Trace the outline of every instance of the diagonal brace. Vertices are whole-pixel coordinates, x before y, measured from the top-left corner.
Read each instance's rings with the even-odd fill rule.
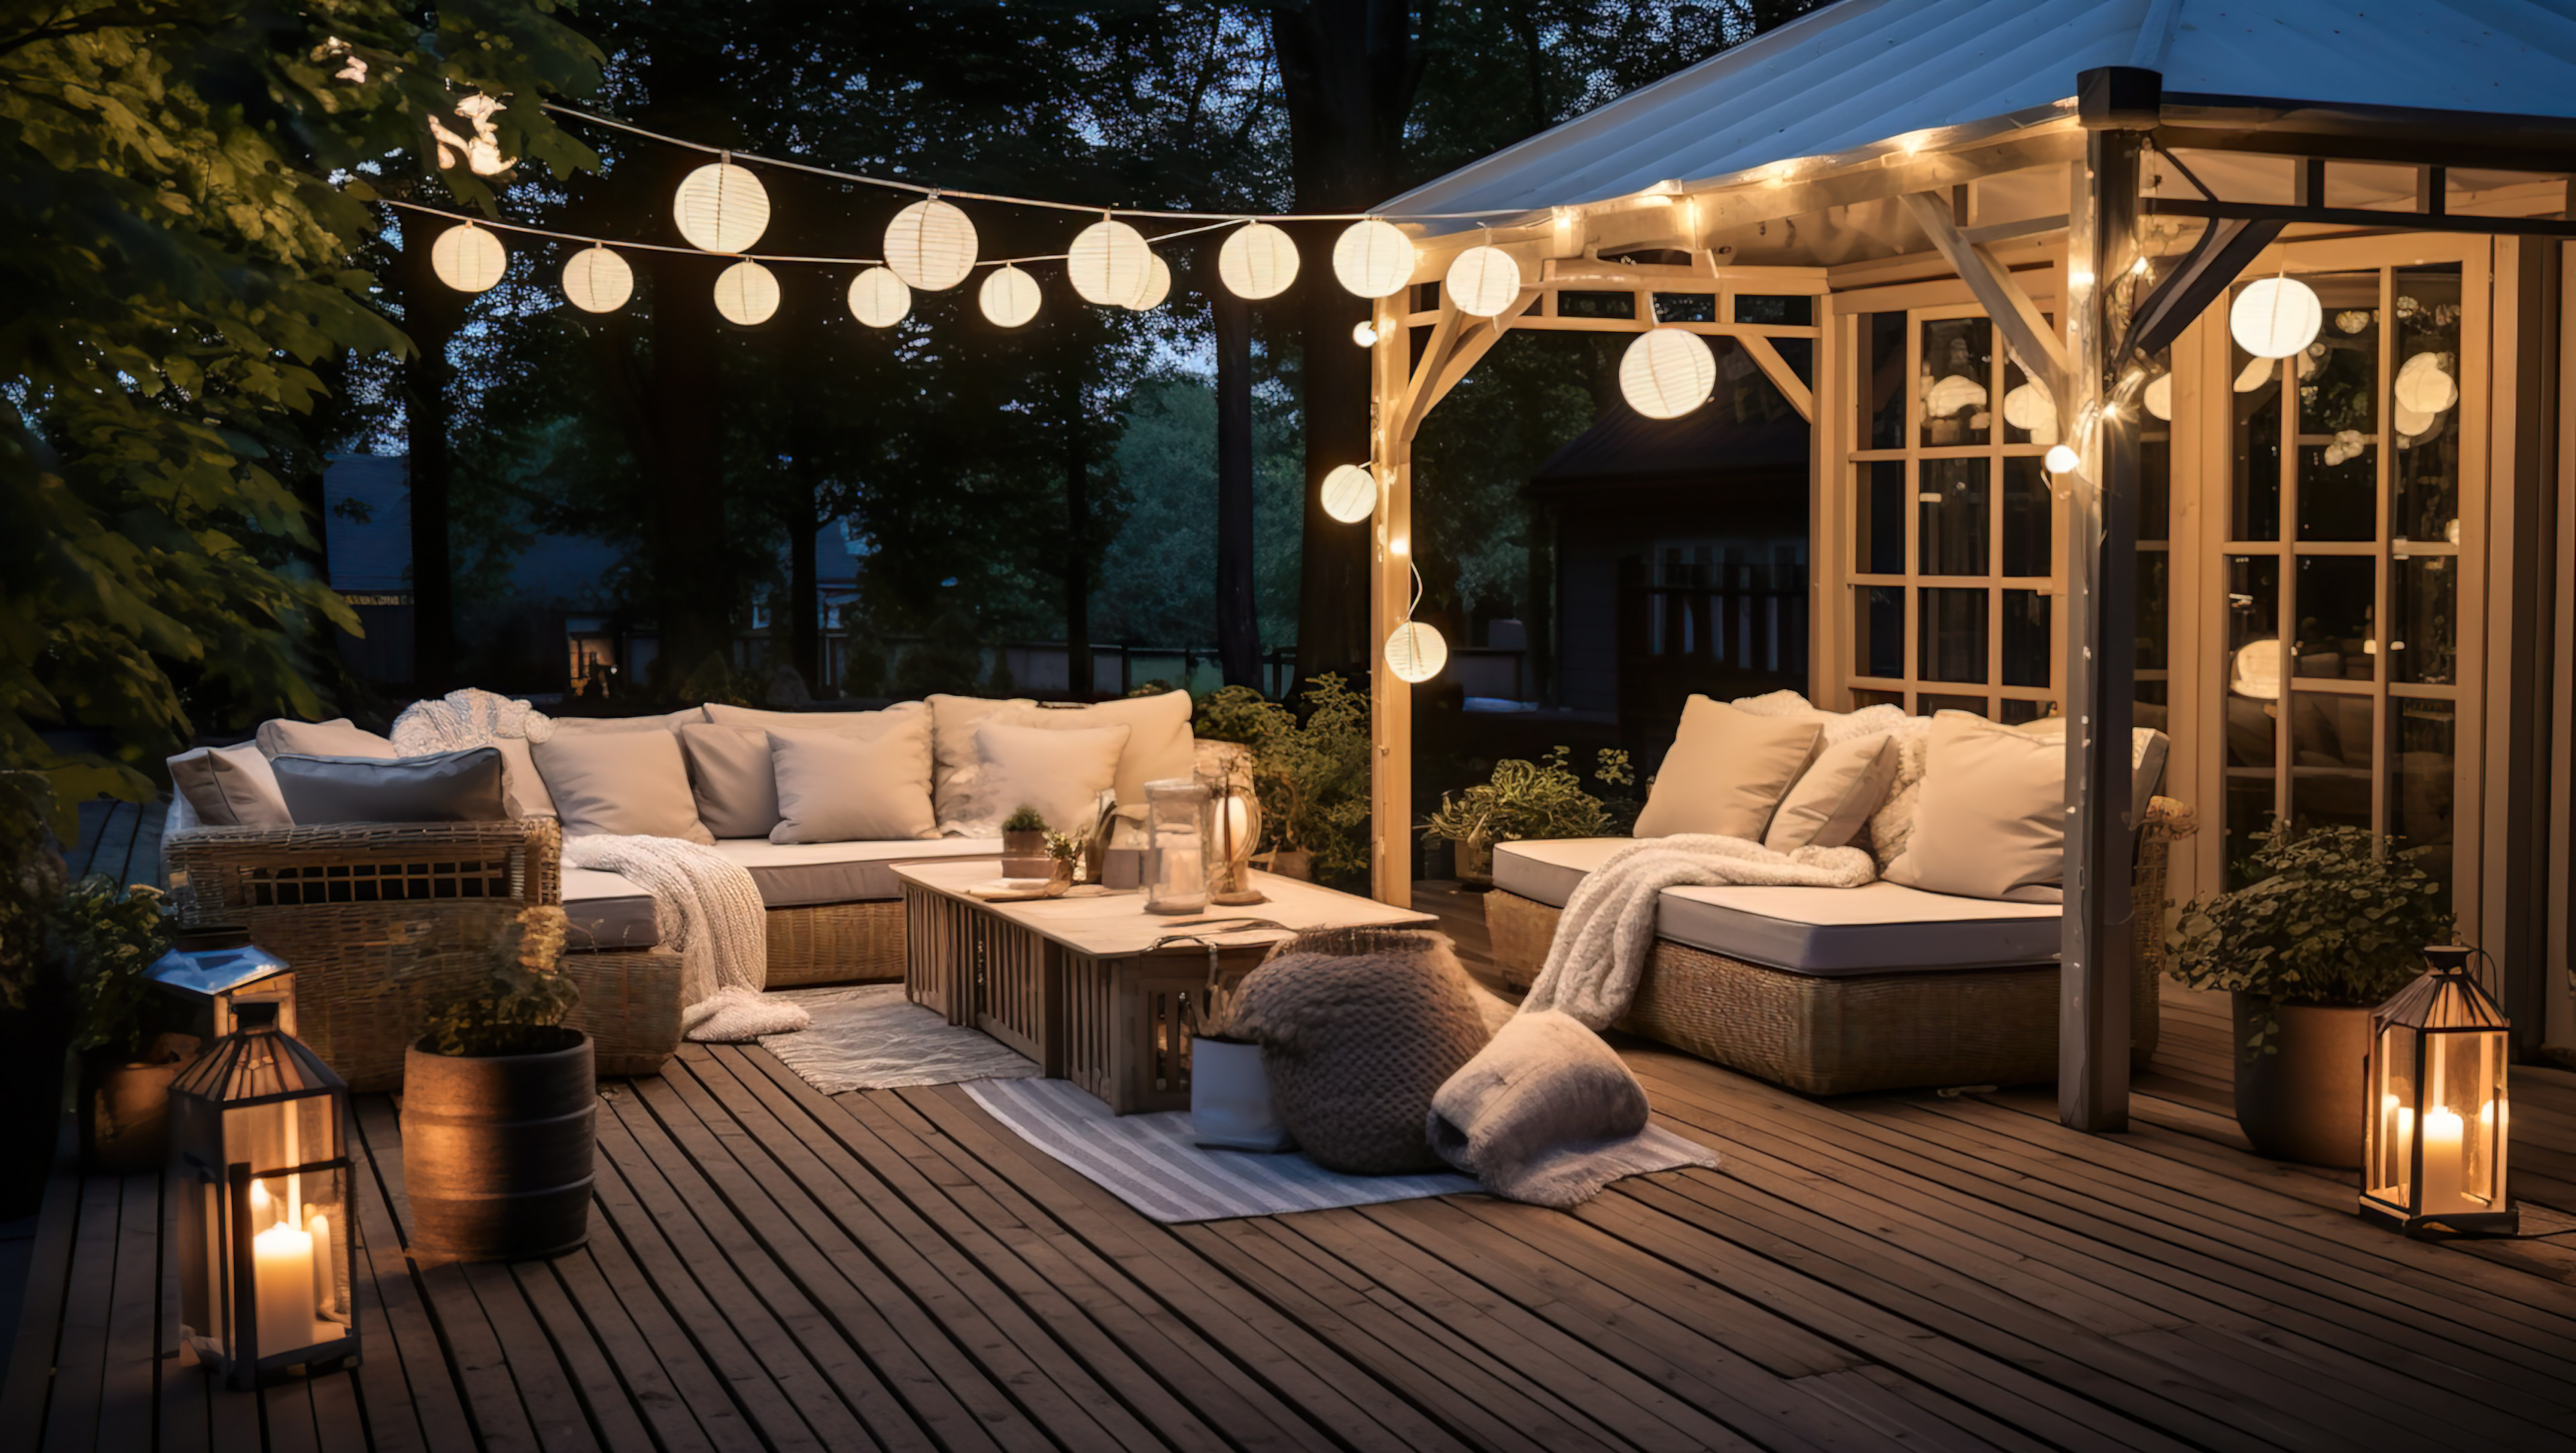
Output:
[[[2111,357],[2117,362],[2154,353],[2172,343],[2209,304],[2222,296],[2246,266],[2279,235],[2286,223],[2280,220],[2221,219],[2212,222],[2182,262],[2155,287],[2135,312],[2119,349]]]
[[[1907,193],[1900,198],[1939,252],[1966,283],[1980,305],[2030,371],[2043,373],[2053,399],[2063,408],[2071,395],[2069,363],[2062,341],[2035,304],[1987,248],[1968,239],[1958,227],[1948,199],[1938,193]]]

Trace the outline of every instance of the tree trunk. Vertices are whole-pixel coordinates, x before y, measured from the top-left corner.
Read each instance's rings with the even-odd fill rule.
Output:
[[[1092,696],[1095,685],[1091,641],[1089,601],[1091,587],[1090,446],[1079,354],[1069,348],[1066,354],[1064,418],[1066,529],[1064,577],[1065,641],[1068,691],[1078,700]]]
[[[436,694],[453,687],[456,670],[450,520],[453,374],[447,350],[464,317],[465,297],[436,279],[428,255],[438,229],[415,216],[405,228],[400,274],[405,329],[416,351],[403,367],[406,406],[414,647],[412,681],[423,693]]]
[[[637,259],[652,278],[651,367],[645,381],[642,461],[652,488],[645,533],[662,670],[674,681],[695,668],[711,653],[731,653],[732,613],[738,592],[726,543],[720,428],[721,388],[718,345],[724,323],[714,307],[713,282],[728,260],[672,253],[647,253]]]
[[[1256,593],[1255,508],[1249,311],[1246,302],[1220,287],[1212,295],[1217,361],[1217,528],[1215,597],[1220,665],[1226,685],[1258,688],[1263,684]]]

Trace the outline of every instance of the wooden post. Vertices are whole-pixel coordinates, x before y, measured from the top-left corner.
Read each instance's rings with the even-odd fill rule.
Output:
[[[1372,465],[1380,490],[1378,511],[1372,521],[1369,659],[1372,737],[1371,892],[1377,900],[1400,907],[1410,906],[1412,870],[1411,742],[1412,688],[1384,666],[1383,644],[1404,616],[1411,598],[1410,435],[1402,416],[1412,372],[1412,339],[1405,318],[1414,291],[1410,287],[1374,305],[1379,341],[1372,351]]]

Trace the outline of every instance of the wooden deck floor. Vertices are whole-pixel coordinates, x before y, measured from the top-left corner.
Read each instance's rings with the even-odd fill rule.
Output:
[[[690,1047],[662,1079],[608,1086],[590,1246],[550,1264],[418,1267],[404,1256],[402,1155],[391,1101],[362,1101],[365,1362],[358,1370],[247,1396],[218,1393],[167,1347],[175,1307],[158,1259],[165,1211],[157,1179],[60,1176],[51,1185],[14,1360],[0,1389],[0,1437],[49,1448],[504,1449],[1963,1449],[2576,1448],[2576,1076],[2518,1069],[2515,1126],[2527,1240],[2432,1245],[2364,1226],[2338,1178],[2254,1159],[2226,1118],[2226,1034],[2211,1004],[2178,992],[2168,996],[2168,1050],[2136,1089],[2130,1133],[2093,1138],[2059,1128],[2046,1091],[1803,1099],[1666,1051],[1626,1047],[1667,1124],[1720,1150],[1723,1167],[1626,1181],[1572,1216],[1470,1197],[1175,1228],[1155,1225],[998,1127],[955,1088],[819,1095],[761,1049]]]

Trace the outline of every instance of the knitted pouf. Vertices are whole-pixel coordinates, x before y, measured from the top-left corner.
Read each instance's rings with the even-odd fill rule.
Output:
[[[1467,978],[1444,935],[1418,930],[1338,929],[1301,934],[1280,943],[1242,983],[1234,1008],[1236,1031],[1262,1045],[1276,1112],[1302,1151],[1325,1168],[1348,1174],[1389,1174],[1443,1168],[1425,1133],[1434,1092],[1481,1049],[1489,1037]]]

